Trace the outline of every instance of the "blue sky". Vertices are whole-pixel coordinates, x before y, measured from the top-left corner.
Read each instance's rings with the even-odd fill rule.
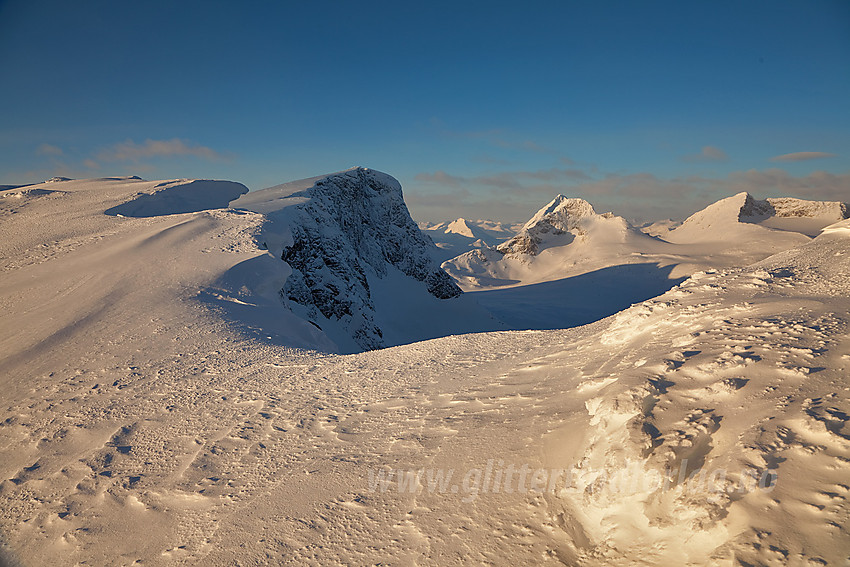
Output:
[[[416,220],[443,220],[463,216],[522,222],[558,193],[587,198],[598,208],[641,220],[683,216],[723,196],[747,189],[759,198],[784,195],[850,201],[850,1],[575,2],[157,2],[80,2],[0,0],[0,183],[36,182],[57,174],[76,178],[136,174],[148,179],[191,177],[233,179],[254,189],[361,165],[388,172],[401,180],[411,212]]]

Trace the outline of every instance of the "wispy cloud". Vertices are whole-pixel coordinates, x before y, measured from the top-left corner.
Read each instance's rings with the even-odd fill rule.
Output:
[[[51,156],[62,156],[64,153],[60,147],[46,143],[42,143],[36,150],[36,155]]]
[[[776,196],[791,196],[818,200],[847,201],[850,184],[850,174],[835,174],[824,171],[816,171],[804,176],[795,176],[780,168],[773,168],[765,170],[752,170],[731,173],[726,181],[729,192],[749,191],[759,197]]]
[[[495,165],[506,166],[511,164],[512,162],[506,159],[493,157],[488,155],[480,155],[472,158],[472,161],[485,164],[491,165]]]
[[[704,146],[700,152],[696,154],[683,155],[682,160],[688,162],[716,162],[727,161],[729,158],[725,151],[715,146]]]
[[[796,152],[775,156],[769,159],[770,161],[777,162],[794,162],[836,157],[836,154],[824,152]]]
[[[125,141],[100,151],[97,155],[98,160],[106,162],[137,162],[144,159],[163,157],[173,157],[190,156],[209,161],[221,161],[229,159],[227,155],[220,153],[206,146],[198,145],[188,141],[175,138],[170,140],[154,140],[148,139],[140,144],[130,140]]]
[[[568,165],[574,164],[573,160],[563,155],[560,150],[543,145],[533,140],[522,137],[502,129],[470,130],[453,130],[447,127],[442,121],[435,119],[431,121],[432,125],[438,129],[441,136],[454,139],[480,140],[494,147],[502,149],[527,152],[544,155],[556,156],[563,163]]]
[[[475,186],[498,188],[506,190],[517,190],[527,187],[530,183],[549,182],[573,182],[592,179],[587,174],[578,169],[551,168],[546,170],[528,171],[513,171],[484,175],[467,177],[448,174],[444,171],[437,171],[433,173],[420,173],[415,176],[415,180],[426,183],[432,183],[450,187]]]

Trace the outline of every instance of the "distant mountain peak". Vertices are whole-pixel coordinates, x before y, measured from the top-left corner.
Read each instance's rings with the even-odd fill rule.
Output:
[[[596,214],[591,204],[583,199],[579,198],[569,198],[559,193],[555,198],[537,212],[526,224],[522,230],[528,229],[542,222],[547,222],[551,224],[570,224],[578,219]],[[569,230],[569,227],[562,227],[562,230]]]
[[[505,254],[525,254],[536,255],[544,235],[550,233],[556,235],[562,234],[578,229],[582,220],[597,215],[590,203],[580,198],[567,198],[559,193],[554,199],[536,213],[523,227],[518,234],[508,241],[497,247],[497,250]]]
[[[460,217],[449,224],[445,231],[447,233],[451,233],[458,234],[472,238],[476,238],[472,228],[465,218]]]
[[[760,201],[747,192],[741,192],[735,195],[718,200],[690,216],[677,228],[669,233],[674,241],[713,238],[719,240],[737,238],[735,227],[743,227],[755,225],[806,234],[813,236],[824,226],[848,217],[848,207],[846,203],[823,201],[810,201],[794,198],[768,198]]]

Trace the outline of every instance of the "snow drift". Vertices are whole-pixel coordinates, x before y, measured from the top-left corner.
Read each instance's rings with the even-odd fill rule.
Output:
[[[228,207],[229,202],[248,192],[248,188],[239,183],[227,181],[201,180],[184,180],[157,183],[149,192],[141,192],[130,201],[106,210],[106,214],[133,217],[147,217],[194,212]]]

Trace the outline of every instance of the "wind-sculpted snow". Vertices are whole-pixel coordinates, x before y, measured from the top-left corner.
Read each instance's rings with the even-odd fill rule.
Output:
[[[630,555],[652,565],[791,564],[827,565],[846,560],[849,541],[845,527],[850,519],[847,478],[850,446],[846,369],[848,337],[847,297],[850,292],[850,238],[832,230],[810,244],[776,255],[750,268],[699,273],[666,294],[616,315],[597,339],[616,355],[604,373],[578,387],[599,393],[586,402],[591,427],[584,439],[577,468],[594,471],[583,476],[568,499],[588,538],[599,543],[585,557],[590,564],[630,564]],[[620,538],[627,518],[630,544]]]
[[[816,239],[750,266],[700,271],[666,293],[582,328],[464,334],[344,356],[293,348],[328,338],[279,304],[276,284],[289,274],[279,255],[293,240],[274,239],[274,221],[264,214],[226,209],[140,218],[103,215],[103,211],[153,189],[156,182],[120,179],[56,182],[0,195],[0,563],[32,565],[529,565],[610,566],[844,565],[850,549],[850,233],[847,220],[832,224]],[[249,334],[221,313],[224,306],[267,311],[283,322],[281,333],[261,326]],[[412,281],[436,304],[454,304],[433,298],[419,282],[387,262],[387,278],[370,281],[370,291]],[[260,283],[273,301],[245,286]],[[262,236],[274,255],[256,245]]]
[[[159,183],[153,187],[151,191],[138,194],[132,200],[104,211],[109,215],[120,215],[128,217],[148,217],[201,211],[228,207],[231,201],[248,192],[248,188],[240,183],[228,181],[200,180],[179,180]]]
[[[439,299],[452,299],[463,293],[454,281],[432,259],[434,244],[424,236],[409,215],[399,183],[389,175],[363,168],[353,169],[318,179],[289,193],[279,206],[279,212],[267,211],[289,235],[279,254],[293,270],[281,290],[282,297],[305,308],[307,318],[322,327],[318,316],[341,322],[361,348],[373,349],[385,346],[383,331],[375,319],[375,304],[370,281],[385,279],[392,267],[423,285],[423,291]],[[256,203],[263,202],[263,192],[275,197],[280,191],[273,187],[232,204],[256,210],[268,210],[268,205],[257,209]]]

